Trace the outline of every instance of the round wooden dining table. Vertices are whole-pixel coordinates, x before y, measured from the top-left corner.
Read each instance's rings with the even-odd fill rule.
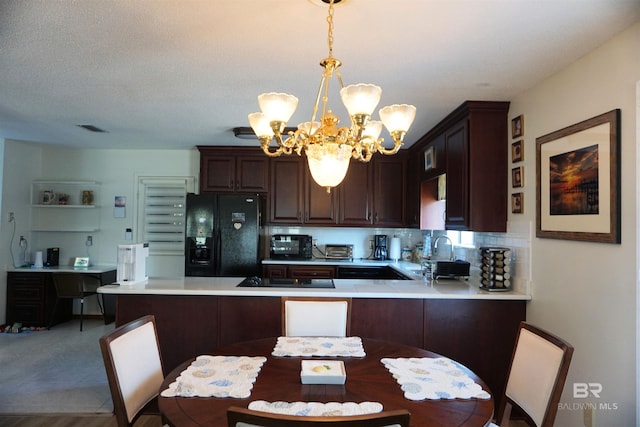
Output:
[[[488,425],[492,420],[494,409],[494,399],[447,399],[414,401],[406,398],[400,386],[380,360],[384,358],[434,358],[443,356],[426,350],[385,341],[362,339],[366,357],[276,357],[271,354],[278,338],[268,338],[229,345],[215,350],[214,355],[237,356],[264,356],[268,359],[263,365],[248,398],[182,397],[158,397],[160,412],[169,424],[177,427],[198,426],[227,427],[226,411],[229,406],[247,407],[249,403],[256,400],[294,402],[381,402],[385,410],[408,409],[411,413],[411,427],[422,427],[471,426],[475,427]],[[346,369],[346,381],[344,385],[328,385],[302,384],[300,376],[302,359],[337,359],[343,361]],[[165,390],[191,363],[193,359],[184,362],[167,375],[159,391]],[[460,365],[461,369],[485,390],[491,392],[484,382],[466,367]]]

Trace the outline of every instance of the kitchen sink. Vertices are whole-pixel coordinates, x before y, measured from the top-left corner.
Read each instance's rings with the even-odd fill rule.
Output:
[[[241,282],[237,287],[258,287],[281,288],[336,288],[332,279],[304,279],[282,278],[262,278],[254,276],[252,277],[248,277]]]

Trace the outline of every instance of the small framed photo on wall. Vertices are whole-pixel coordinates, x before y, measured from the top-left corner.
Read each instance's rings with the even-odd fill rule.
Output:
[[[424,155],[424,170],[427,171],[432,169],[436,167],[435,158],[435,147],[430,147],[425,150]]]
[[[512,138],[516,138],[521,137],[524,135],[524,119],[523,115],[520,115],[514,118],[513,118],[511,122]]]
[[[511,196],[511,203],[512,213],[517,214],[522,214],[523,212],[523,193],[513,193]]]
[[[520,162],[524,160],[523,141],[524,140],[520,140],[513,143],[512,144],[512,151],[511,149],[512,157],[512,163],[515,163]]]
[[[524,185],[524,171],[522,166],[511,169],[513,170],[512,171],[512,187],[514,188],[523,187]]]

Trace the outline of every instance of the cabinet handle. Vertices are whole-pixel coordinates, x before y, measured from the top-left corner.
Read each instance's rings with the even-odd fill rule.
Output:
[[[232,178],[230,181],[230,184],[228,188],[233,189],[235,185],[234,181]]]

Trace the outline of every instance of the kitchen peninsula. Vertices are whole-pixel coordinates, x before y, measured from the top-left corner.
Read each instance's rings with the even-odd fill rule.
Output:
[[[165,369],[170,370],[188,358],[214,352],[216,348],[238,342],[281,335],[281,296],[336,296],[352,298],[351,335],[401,343],[430,350],[460,361],[486,380],[495,396],[501,394],[519,322],[525,319],[526,302],[531,298],[527,295],[514,292],[491,293],[480,290],[474,280],[442,280],[426,282],[420,276],[405,269],[405,273],[414,274],[414,280],[334,279],[335,288],[272,288],[236,287],[245,278],[225,277],[151,278],[145,283],[129,285],[107,285],[98,289],[99,293],[116,295],[116,324],[121,325],[146,314],[155,314]]]

